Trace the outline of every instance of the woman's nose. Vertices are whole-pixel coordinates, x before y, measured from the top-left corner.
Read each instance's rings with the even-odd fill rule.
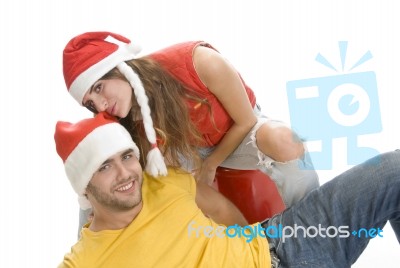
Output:
[[[98,104],[96,105],[96,109],[98,112],[102,112],[107,110],[108,106],[108,102],[106,98],[102,98],[98,100]]]

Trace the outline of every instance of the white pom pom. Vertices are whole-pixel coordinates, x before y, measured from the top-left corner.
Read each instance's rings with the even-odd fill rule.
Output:
[[[159,149],[156,147],[149,151],[147,155],[147,159],[146,172],[154,177],[162,176],[166,176],[168,174],[166,166],[162,155]]]
[[[136,55],[139,54],[141,52],[142,48],[140,45],[136,44],[129,43],[128,46],[129,51],[133,52],[135,56]]]
[[[84,196],[79,196],[78,199],[79,204],[81,209],[85,210],[90,208],[92,207],[88,199]]]

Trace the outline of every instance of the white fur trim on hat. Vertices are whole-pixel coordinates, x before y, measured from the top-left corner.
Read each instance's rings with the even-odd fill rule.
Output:
[[[78,103],[82,105],[83,98],[86,93],[91,86],[98,80],[108,72],[117,66],[119,63],[133,59],[134,59],[141,49],[140,46],[126,43],[117,40],[111,36],[108,36],[104,41],[118,45],[118,49],[114,52],[105,58],[90,67],[79,75],[72,83],[70,87],[69,92]]]
[[[132,149],[136,157],[139,159],[139,151],[128,132],[118,123],[109,123],[96,128],[81,141],[68,157],[65,162],[65,168],[67,176],[68,177],[73,188],[80,198],[80,204],[82,209],[87,209],[88,202],[86,203],[81,200],[84,196],[85,190],[93,175],[105,160],[106,160],[111,156],[121,151],[128,149]],[[99,146],[99,142],[104,144],[103,146]],[[104,141],[108,141],[105,145]]]

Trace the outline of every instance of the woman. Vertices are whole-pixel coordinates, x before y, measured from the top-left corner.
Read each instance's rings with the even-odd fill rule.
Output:
[[[66,45],[63,55],[64,76],[69,92],[79,103],[95,113],[103,111],[120,118],[120,122],[127,128],[143,153],[147,155],[146,171],[155,176],[166,174],[163,158],[168,166],[183,166],[194,173],[197,179],[212,184],[218,166],[239,169],[260,169],[274,180],[286,206],[290,206],[302,198],[305,194],[319,185],[318,178],[301,140],[286,126],[262,115],[254,94],[231,64],[209,44],[200,41],[181,43],[140,58],[135,57],[140,50],[125,37],[109,32],[88,32],[75,37]]]

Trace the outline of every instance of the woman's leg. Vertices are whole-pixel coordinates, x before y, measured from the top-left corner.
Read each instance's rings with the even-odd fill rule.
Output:
[[[284,162],[276,161],[259,150],[257,146],[256,134],[259,127],[265,124],[275,125],[283,123],[263,118],[259,118],[259,122],[236,149],[221,165],[223,167],[240,170],[253,170],[258,169],[269,176],[275,183],[280,194],[286,206],[289,207],[300,200],[309,192],[319,186],[319,180],[316,171],[314,170],[312,162],[307,152],[300,158]],[[206,157],[208,153],[212,152],[212,148],[204,148],[201,151]]]
[[[274,181],[281,196],[286,206],[289,207],[300,200],[309,192],[319,186],[318,176],[314,168],[310,158],[306,150],[302,147],[301,151],[303,154],[297,158],[287,161],[277,161],[273,159],[258,148],[259,140],[263,140],[264,131],[272,129],[278,130],[278,128],[285,129],[287,142],[292,144],[295,135],[286,125],[279,121],[272,120],[262,115],[258,106],[255,106],[254,112],[258,119],[257,123],[241,143],[235,150],[220,166],[233,169],[242,170],[253,170],[258,169],[269,176]],[[209,148],[200,148],[199,151],[204,159],[215,149],[211,147]],[[275,133],[274,135],[280,136]]]

